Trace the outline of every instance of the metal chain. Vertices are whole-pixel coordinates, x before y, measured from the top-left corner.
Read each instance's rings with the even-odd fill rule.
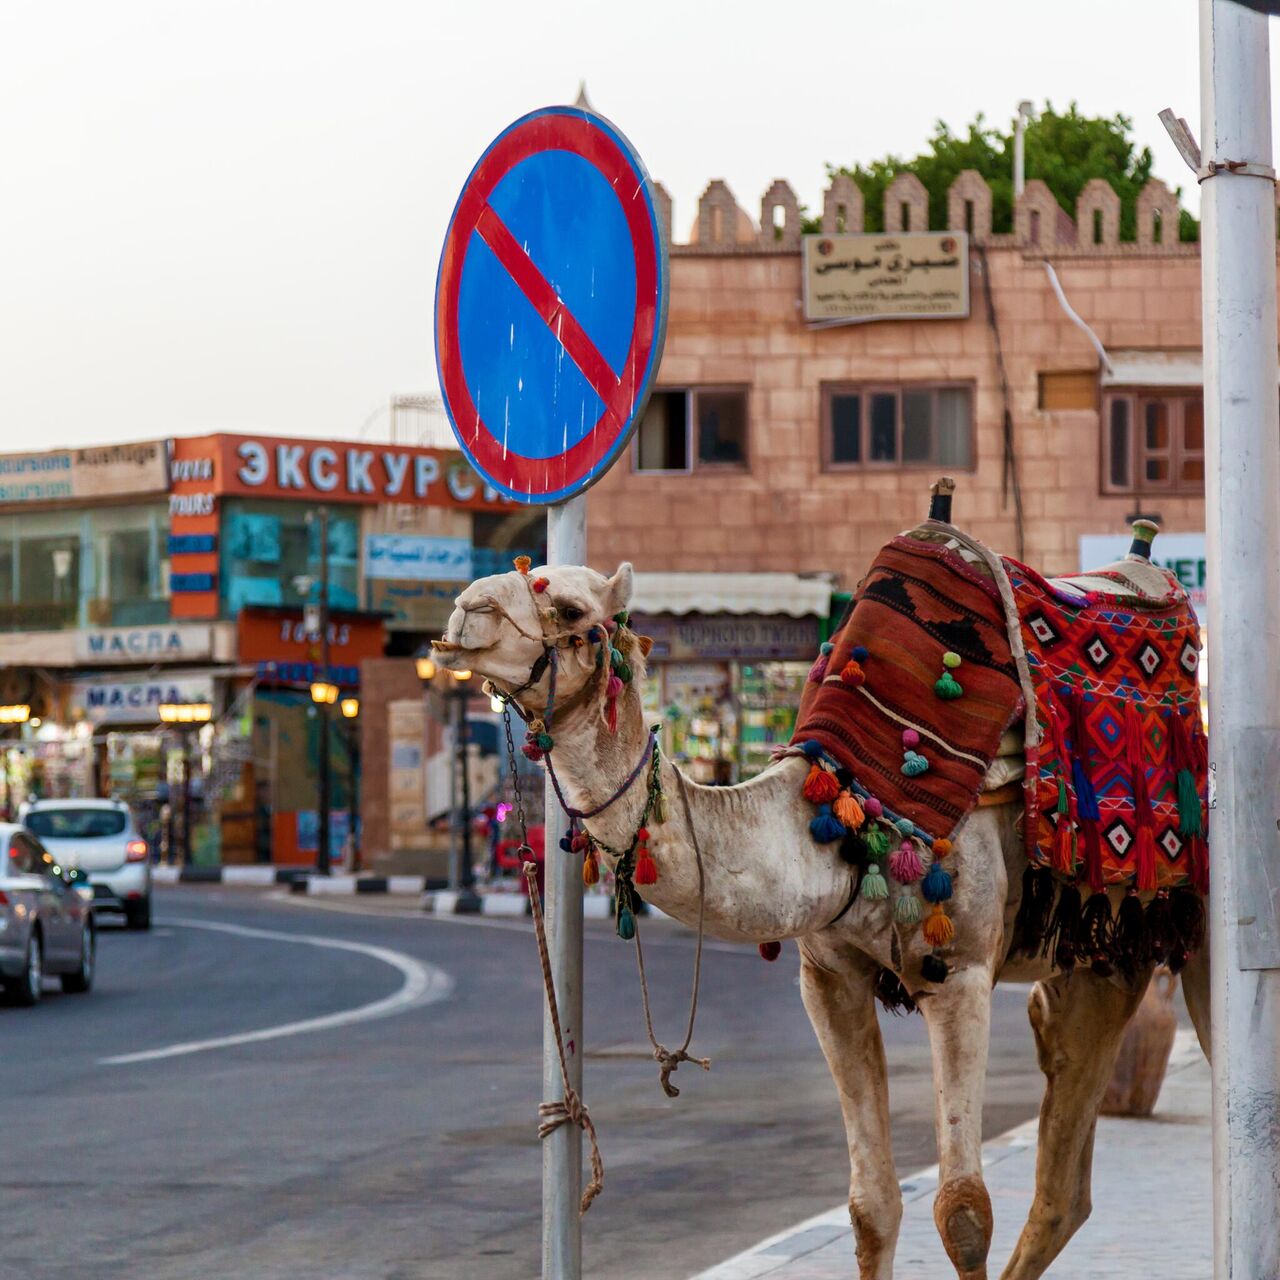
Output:
[[[527,822],[511,725],[511,709],[509,700],[503,700],[503,718],[509,767],[511,774],[515,805],[521,838],[521,849],[528,850]]]

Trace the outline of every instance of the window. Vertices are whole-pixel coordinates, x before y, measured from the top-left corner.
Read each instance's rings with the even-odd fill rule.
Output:
[[[1110,492],[1150,492],[1203,494],[1205,476],[1203,399],[1200,390],[1162,391],[1143,389],[1108,391],[1103,404],[1103,490]]]
[[[697,467],[717,466],[741,468],[747,465],[747,390],[742,387],[700,387],[685,389],[663,389],[653,392],[637,433],[633,464],[637,471],[689,471]]]
[[[899,466],[948,466],[965,469],[972,466],[972,392],[969,386],[917,384],[894,387],[831,385],[822,388],[825,458],[828,466],[872,465]]]
[[[126,830],[126,814],[116,808],[82,808],[65,809],[34,809],[27,815],[26,826],[37,835],[51,839],[92,839],[119,835]]]

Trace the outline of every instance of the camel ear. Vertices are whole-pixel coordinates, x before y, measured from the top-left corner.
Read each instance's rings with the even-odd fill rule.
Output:
[[[637,641],[642,654],[646,659],[649,655],[654,645],[654,640],[648,636],[641,635],[637,637]]]
[[[630,562],[623,562],[612,577],[607,581],[606,615],[610,617],[628,608],[633,588],[633,569]]]

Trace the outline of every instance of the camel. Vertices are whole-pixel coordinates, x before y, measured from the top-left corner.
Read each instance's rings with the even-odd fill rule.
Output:
[[[677,776],[673,763],[660,759],[662,788],[672,799],[665,822],[650,820],[649,846],[660,874],[640,891],[646,901],[693,928],[701,911],[709,935],[746,944],[794,939],[800,951],[802,997],[839,1093],[851,1166],[849,1202],[860,1280],[890,1280],[903,1205],[890,1140],[887,1066],[875,1006],[877,976],[888,966],[897,971],[926,1021],[933,1059],[940,1180],[933,1213],[945,1249],[961,1280],[986,1280],[993,1212],[982,1174],[982,1110],[993,985],[998,981],[1034,981],[1028,1008],[1046,1088],[1041,1107],[1034,1202],[1002,1280],[1036,1280],[1089,1216],[1092,1154],[1097,1112],[1123,1032],[1147,985],[1148,968],[1130,988],[1080,967],[1067,974],[1051,971],[1050,961],[1007,961],[1026,859],[1016,828],[1017,803],[975,808],[956,833],[955,941],[945,982],[929,982],[920,971],[930,949],[919,936],[898,947],[886,902],[851,897],[851,871],[832,846],[815,843],[809,828],[813,810],[800,796],[807,761],[793,756],[737,787],[704,787]],[[484,577],[462,591],[435,657],[446,667],[471,669],[535,717],[546,713],[551,677],[546,656],[555,658],[554,766],[568,802],[591,811],[621,790],[616,801],[585,825],[602,844],[625,850],[640,824],[647,796],[643,785],[624,786],[650,740],[635,679],[616,697],[616,732],[602,713],[610,665],[598,666],[587,633],[626,609],[632,592],[632,567],[624,563],[610,578],[582,566],[560,566]],[[1184,990],[1202,1046],[1208,1052],[1207,945],[1184,970]],[[636,675],[641,673],[648,646],[624,628],[614,638]],[[700,904],[697,848],[701,853],[704,887]]]

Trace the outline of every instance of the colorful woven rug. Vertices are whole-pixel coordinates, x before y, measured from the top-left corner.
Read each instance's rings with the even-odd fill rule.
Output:
[[[1079,594],[1063,590],[1020,563],[1006,558],[1004,562],[1017,605],[1042,739],[1027,749],[1025,836],[1029,861],[1096,892],[1108,885],[1127,884],[1144,891],[1188,886],[1207,892],[1206,798],[1207,772],[1198,680],[1199,629],[1185,592],[1170,574],[1166,595],[1124,598],[1093,592]],[[1095,577],[1122,575],[1123,564]]]
[[[937,544],[902,535],[885,546],[873,562],[833,643],[820,683],[809,682],[802,700],[793,742],[817,741],[829,756],[855,776],[858,792],[876,797],[893,821],[907,817],[926,841],[949,836],[974,806],[1002,734],[1019,711],[1021,692],[1010,648],[1004,611],[995,585],[959,556]],[[916,735],[915,743],[904,744],[903,731]],[[944,696],[954,687],[963,696]]]

